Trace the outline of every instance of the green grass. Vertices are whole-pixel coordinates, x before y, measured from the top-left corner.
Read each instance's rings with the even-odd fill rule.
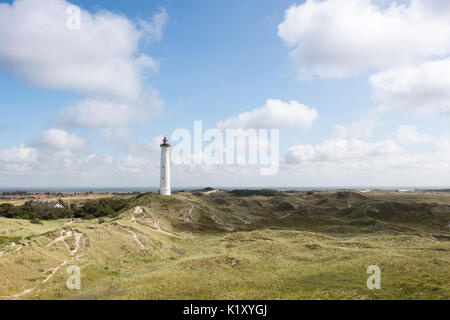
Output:
[[[0,236],[15,237],[26,237],[43,234],[49,232],[56,230],[59,230],[66,221],[61,220],[43,221],[42,220],[42,224],[34,224],[27,220],[11,219],[0,217]]]
[[[33,287],[32,292],[20,297],[24,299],[450,299],[450,276],[448,270],[450,263],[450,246],[448,224],[449,215],[441,207],[416,206],[417,202],[410,199],[402,212],[392,212],[388,215],[371,213],[381,203],[402,202],[387,193],[388,200],[367,198],[347,193],[289,193],[282,197],[253,195],[246,197],[237,197],[220,192],[197,196],[187,192],[167,198],[152,194],[142,195],[131,200],[127,209],[118,218],[106,219],[100,225],[97,220],[78,220],[69,228],[83,234],[78,259],[71,257],[63,242],[48,246],[60,234],[64,221],[44,222],[44,225],[34,225],[20,221],[2,221],[0,231],[8,232],[8,237],[24,237],[31,244],[18,252],[10,252],[0,258],[0,296],[11,296]],[[81,267],[82,287],[79,291],[68,290],[65,285],[67,279],[66,268],[73,263]],[[366,270],[371,264],[381,267],[381,290],[369,290],[366,286],[368,275]],[[51,270],[67,259],[71,260],[45,284],[41,283]],[[134,213],[134,206],[143,206],[145,214]],[[429,210],[424,221],[418,208]],[[432,196],[428,197],[420,203],[434,203]],[[68,239],[72,248],[75,239]],[[132,233],[145,248],[141,248]],[[225,227],[235,228],[227,232]],[[443,236],[434,239],[433,234]],[[288,202],[293,208],[282,204]]]
[[[155,252],[149,251],[136,252],[128,247],[121,249],[124,254],[82,264],[83,288],[78,292],[69,291],[62,285],[65,278],[63,272],[47,286],[35,292],[29,298],[108,299],[446,299],[450,298],[448,269],[450,244],[417,237],[374,236],[343,239],[306,232],[263,230],[252,232],[241,232],[230,235],[216,236],[199,236],[189,241],[177,240]],[[366,268],[374,263],[382,269],[382,290],[370,290],[366,288]],[[186,253],[181,255],[169,250],[173,246],[184,249]]]
[[[19,237],[8,237],[0,236],[0,248],[4,246],[9,245],[16,242],[20,241],[23,238]]]

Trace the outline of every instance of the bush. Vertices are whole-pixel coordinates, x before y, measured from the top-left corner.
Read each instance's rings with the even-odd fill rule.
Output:
[[[21,206],[14,206],[10,204],[0,204],[0,215],[7,218],[26,219],[32,221],[32,223],[40,223],[40,220],[51,220],[72,218],[93,219],[103,217],[114,217],[127,206],[129,200],[123,199],[108,198],[108,199],[89,200],[81,206],[75,207],[71,209],[63,208],[56,208],[49,206],[45,203],[34,203],[30,200]]]
[[[247,196],[265,196],[269,197],[274,196],[286,196],[284,193],[276,190],[268,189],[262,189],[260,190],[235,190],[229,191],[230,194],[236,196],[242,196],[240,197]]]
[[[35,224],[44,224],[37,218],[32,218],[30,221],[30,223]]]

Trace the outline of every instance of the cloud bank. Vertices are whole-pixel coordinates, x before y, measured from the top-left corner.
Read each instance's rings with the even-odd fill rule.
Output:
[[[450,51],[450,6],[447,1],[437,0],[415,0],[398,2],[392,1],[360,0],[307,0],[304,4],[291,6],[286,12],[284,21],[278,26],[278,33],[281,38],[290,48],[290,57],[298,73],[303,77],[315,75],[326,78],[349,76],[372,70],[391,68],[400,65],[414,64],[432,58],[449,55]]]
[[[140,20],[141,28],[124,16],[101,10],[94,13],[81,9],[79,29],[68,28],[67,23],[70,16],[67,11],[72,4],[63,0],[16,0],[12,4],[0,3],[0,66],[19,78],[30,84],[41,88],[62,90],[76,92],[87,98],[63,110],[56,120],[64,124],[85,127],[97,127],[119,125],[139,119],[146,120],[162,106],[156,90],[148,87],[144,81],[144,74],[157,70],[158,64],[152,57],[139,53],[139,45],[144,40],[156,41],[161,39],[162,30],[168,19],[167,13],[162,9],[148,21]],[[112,118],[111,112],[122,114],[126,111],[136,116],[125,118],[119,123]]]
[[[246,112],[242,113],[237,116],[218,123],[218,128],[223,129],[234,129],[238,128],[245,129],[261,129],[265,128],[269,129],[286,128],[293,128],[310,129],[318,116],[318,111],[295,101],[285,102],[279,100],[269,99],[262,107]]]

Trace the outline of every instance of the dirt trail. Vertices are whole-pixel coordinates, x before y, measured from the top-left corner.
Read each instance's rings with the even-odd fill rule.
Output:
[[[10,298],[15,299],[20,298],[20,297],[33,291],[35,289],[33,288],[29,289],[27,289],[22,292],[21,293],[10,296],[0,296],[0,298]]]
[[[222,226],[225,230],[229,232],[234,231],[234,228],[228,226],[223,223],[219,220],[217,219],[215,215],[212,215],[211,217],[213,221]]]
[[[13,250],[7,251],[0,251],[0,257],[17,252],[21,250],[25,247],[30,245],[29,243],[19,244],[17,244],[13,242],[13,243],[10,244],[11,247],[14,247],[19,246]]]
[[[50,271],[52,272],[40,283],[43,284],[47,282],[63,267],[68,263],[74,260],[78,260],[80,258],[77,254],[80,250],[81,246],[80,243],[82,238],[84,234],[80,232],[74,231],[69,231],[61,230],[61,235],[49,243],[46,247],[49,247],[58,242],[63,241],[65,245],[69,251],[72,258],[64,260],[60,265],[49,269],[43,272],[44,274]],[[7,299],[17,299],[35,290],[38,286],[31,288],[27,289],[20,293],[9,296],[0,296],[0,298]],[[75,247],[72,251],[69,246],[65,240],[73,236],[75,239]],[[29,244],[23,244],[23,245],[11,252],[16,252],[21,250],[25,246],[29,246]],[[70,221],[63,226],[68,226],[72,225],[73,221]],[[0,256],[4,254],[4,252],[0,252]],[[14,246],[17,244],[13,243],[12,245]]]
[[[141,207],[138,206],[134,208],[134,213],[138,214],[139,213],[145,213],[145,210]]]
[[[52,272],[46,279],[42,281],[42,284],[46,282],[52,278],[56,273],[56,272],[69,262],[73,260],[79,260],[79,256],[75,255],[79,252],[80,248],[80,242],[84,234],[80,232],[74,231],[68,231],[64,233],[63,235],[64,231],[61,231],[61,236],[56,239],[46,246],[49,246],[59,241],[63,241],[66,246],[70,252],[70,256],[75,258],[68,259],[66,260],[60,265],[56,267],[48,269],[47,272],[52,270]],[[75,248],[71,251],[69,245],[64,240],[72,236],[75,238]]]
[[[56,274],[56,272],[69,262],[70,260],[65,260],[62,264],[56,267],[52,268],[50,268],[46,271],[44,272],[53,271],[40,283],[42,284],[46,283],[49,280]],[[33,291],[37,288],[37,286],[35,287],[23,290],[23,292],[9,296],[0,296],[0,298],[7,299],[17,299]]]
[[[80,242],[83,236],[83,233],[80,233],[75,231],[74,238],[75,236],[75,247],[71,252],[71,256],[75,256],[79,250],[80,248]],[[77,258],[78,260],[78,255]]]
[[[157,231],[164,234],[174,237],[181,238],[180,236],[174,234],[169,232],[162,229],[161,228],[158,222],[155,221],[155,226]]]
[[[25,244],[20,244],[18,248],[17,248],[12,252],[17,252],[23,249],[25,247],[30,245],[27,243]]]
[[[74,220],[72,220],[68,221],[68,222],[64,224],[64,228],[65,227],[71,226],[74,222]]]
[[[48,275],[46,279],[44,279],[41,283],[43,284],[52,278],[58,270],[64,266],[69,260],[65,260],[62,264],[56,267],[48,269],[47,272],[50,271],[52,271],[52,273]]]
[[[164,230],[161,228],[159,222],[152,218],[151,217],[151,222],[153,226],[156,230],[157,231],[166,235],[168,235],[173,237],[182,238],[179,236]],[[139,207],[139,206],[134,208],[134,213],[138,214],[141,213],[146,213],[145,209],[143,207]],[[138,222],[139,220],[135,218],[134,214],[131,214],[131,222],[139,223]]]
[[[48,244],[47,247],[49,247],[58,242],[63,241],[67,248],[70,250],[70,249],[66,242],[65,243],[65,239],[72,237],[73,233],[73,231],[68,231],[62,230],[60,233],[61,235]]]
[[[134,232],[128,228],[120,226],[122,227],[119,227],[126,231],[132,234],[135,241],[139,244],[142,249],[145,249],[145,247],[142,243],[138,238],[135,232]]]

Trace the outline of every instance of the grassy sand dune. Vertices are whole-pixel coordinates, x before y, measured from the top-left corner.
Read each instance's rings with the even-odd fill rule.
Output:
[[[398,199],[390,194],[384,200],[380,194],[375,195],[344,192],[249,194],[218,192],[184,192],[169,198],[153,194],[146,194],[131,199],[126,209],[117,218],[96,220],[56,221],[43,221],[43,225],[34,225],[25,220],[0,219],[0,295],[4,299],[428,299],[450,299],[450,278],[448,270],[450,263],[450,199],[442,195],[435,202],[432,195],[418,199]],[[81,267],[82,290],[67,290],[67,269],[71,264]],[[381,290],[368,290],[366,268],[374,264],[381,268]]]

